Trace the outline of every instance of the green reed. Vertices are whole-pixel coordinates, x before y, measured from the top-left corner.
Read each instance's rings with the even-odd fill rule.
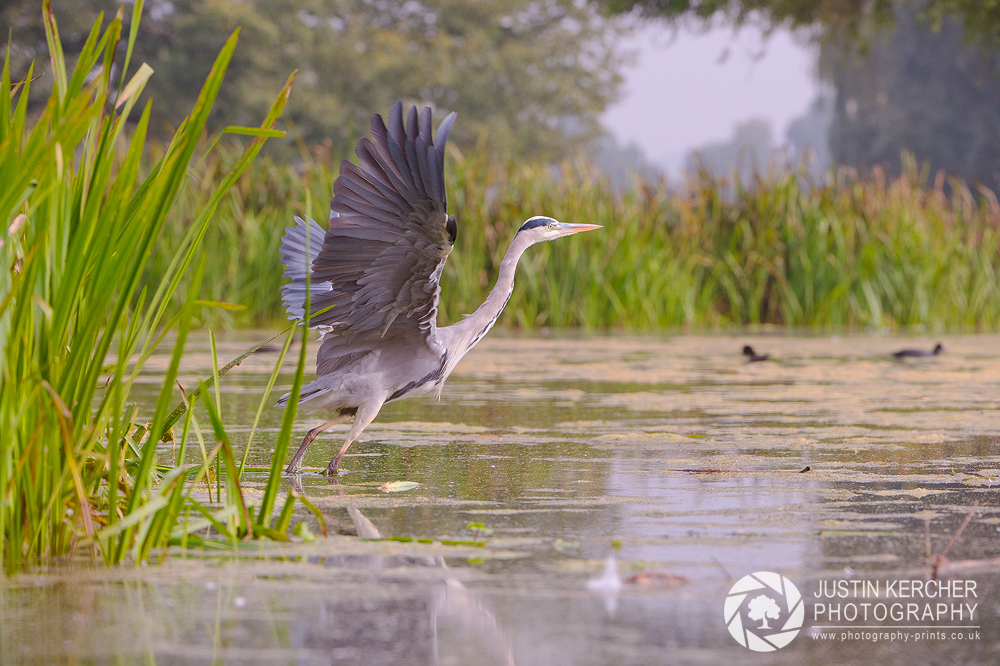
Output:
[[[210,182],[192,176],[191,165],[215,153],[203,140],[204,127],[236,44],[237,33],[226,42],[192,111],[171,140],[150,159],[145,142],[150,104],[134,119],[133,107],[152,71],[143,64],[128,81],[112,81],[113,71],[128,72],[143,3],[136,1],[124,62],[114,63],[123,27],[122,9],[103,29],[103,16],[97,20],[72,71],[66,64],[48,0],[43,9],[54,83],[47,105],[30,124],[26,106],[33,76],[12,84],[7,57],[0,82],[0,263],[0,532],[0,569],[13,573],[26,565],[89,548],[109,562],[146,559],[152,549],[190,535],[195,525],[177,526],[193,510],[216,528],[230,517],[227,533],[240,538],[254,535],[226,435],[206,399],[217,444],[202,466],[158,466],[155,451],[177,397],[174,386],[187,335],[198,312],[214,304],[199,298],[208,265],[201,244],[217,207],[255,158],[266,138],[282,134],[273,129],[290,91],[291,78],[260,128],[230,127],[225,132],[253,137],[244,151],[228,154],[225,167],[213,173]],[[173,354],[151,415],[129,401],[134,379],[168,333],[175,333]],[[203,474],[220,455],[228,471],[228,492],[221,508],[201,506],[191,494]],[[182,234],[165,256],[159,239],[178,198],[194,188],[200,193]],[[161,262],[158,281],[141,280],[153,257]],[[181,448],[198,424],[187,411]],[[262,530],[269,529],[270,512],[261,519]],[[137,122],[125,135],[129,119]]]
[[[504,251],[519,225],[533,214],[547,214],[566,221],[605,225],[604,230],[533,248],[522,260],[514,292],[501,321],[510,328],[572,327],[644,330],[681,326],[710,327],[761,324],[838,328],[926,326],[937,328],[996,328],[1000,323],[1000,206],[990,190],[973,190],[960,181],[924,183],[912,158],[902,176],[890,179],[878,172],[864,181],[845,169],[817,183],[793,167],[743,182],[697,174],[680,188],[638,184],[625,190],[616,187],[583,158],[554,166],[538,162],[494,159],[481,145],[465,156],[451,148],[446,167],[450,208],[459,217],[459,237],[442,279],[441,319],[450,322],[475,309],[491,287]],[[325,223],[335,167],[327,154],[295,167],[261,159],[230,191],[219,211],[219,222],[205,238],[211,258],[207,280],[213,299],[245,305],[246,311],[207,312],[208,321],[234,326],[273,325],[282,319],[280,237],[293,215],[307,214]],[[165,257],[177,244],[190,213],[172,218],[159,242]],[[219,154],[203,166],[206,184],[228,161]],[[203,194],[191,189],[178,209],[196,210]],[[154,283],[160,279],[159,264],[153,263],[146,277]]]

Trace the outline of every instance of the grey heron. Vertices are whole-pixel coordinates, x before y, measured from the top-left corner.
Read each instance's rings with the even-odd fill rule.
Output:
[[[386,403],[434,391],[438,392],[461,358],[489,332],[512,294],[516,266],[524,250],[537,243],[601,227],[597,225],[563,223],[546,216],[530,217],[517,231],[501,263],[496,284],[482,305],[474,313],[451,325],[438,328],[436,320],[441,273],[456,240],[457,222],[447,211],[443,164],[445,145],[456,114],[447,115],[432,137],[431,108],[410,108],[404,125],[402,102],[392,106],[387,127],[379,113],[371,117],[371,139],[361,138],[355,149],[359,164],[343,161],[334,188],[328,229],[324,231],[315,221],[296,218],[296,224],[287,228],[281,246],[285,277],[292,281],[283,286],[283,302],[291,320],[304,319],[308,276],[310,327],[323,331],[317,357],[317,379],[301,389],[300,404],[306,411],[330,413],[334,417],[309,431],[287,467],[287,474],[299,471],[304,451],[321,432],[346,419],[355,418],[345,440],[325,471],[335,476],[343,455]],[[278,407],[287,403],[288,395],[278,401]]]

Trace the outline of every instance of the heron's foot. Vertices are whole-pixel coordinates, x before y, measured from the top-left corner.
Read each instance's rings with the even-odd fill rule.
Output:
[[[305,492],[301,482],[301,476],[297,474],[290,477],[290,483],[293,493],[300,495],[305,495]]]
[[[285,471],[285,474],[291,476],[296,476],[302,474],[302,466],[300,458],[296,458],[288,465]]]
[[[324,476],[335,477],[338,475],[339,467],[339,460],[334,459],[328,466],[324,472]]]

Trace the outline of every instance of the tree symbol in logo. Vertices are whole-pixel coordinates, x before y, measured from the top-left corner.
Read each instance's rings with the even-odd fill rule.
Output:
[[[767,618],[778,619],[780,615],[780,609],[775,600],[765,595],[760,595],[750,601],[748,605],[749,610],[748,617],[752,620],[762,620],[762,625],[757,629],[771,629],[767,622]]]
[[[735,583],[726,597],[723,614],[726,625],[732,637],[744,647],[756,652],[769,652],[785,647],[796,637],[804,623],[805,607],[804,600],[795,585],[788,578],[773,572],[759,571],[742,578]],[[778,620],[780,616],[786,616],[773,627],[768,624],[768,619]],[[760,627],[753,626],[755,621],[763,621]]]

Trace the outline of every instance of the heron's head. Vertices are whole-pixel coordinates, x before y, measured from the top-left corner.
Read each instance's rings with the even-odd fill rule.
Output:
[[[527,220],[520,228],[517,233],[517,237],[525,237],[533,243],[551,240],[585,231],[603,228],[599,225],[563,223],[549,217],[541,216],[536,216]]]

